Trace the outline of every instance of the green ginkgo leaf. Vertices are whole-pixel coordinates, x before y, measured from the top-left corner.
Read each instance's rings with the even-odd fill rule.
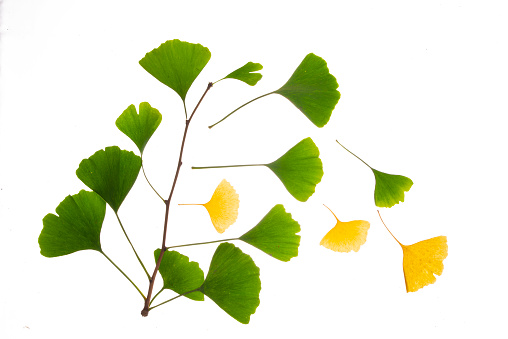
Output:
[[[143,101],[139,106],[139,116],[137,113],[135,105],[131,105],[120,115],[116,121],[116,125],[118,129],[130,138],[137,146],[141,154],[142,154],[147,143],[159,125],[162,119],[162,116],[157,109],[151,107],[149,103]]]
[[[188,257],[175,251],[166,251],[163,256],[159,269],[162,278],[164,283],[163,289],[170,289],[180,294],[182,294],[199,288],[204,283],[204,274],[197,262],[189,261]],[[184,295],[193,300],[201,301],[204,300],[204,296],[201,290]],[[157,249],[154,253],[155,261],[158,260],[161,250]]]
[[[211,299],[221,308],[232,317],[241,323],[245,324],[249,323],[251,314],[254,314],[260,302],[259,295],[261,288],[261,283],[259,275],[259,269],[255,264],[251,257],[230,243],[222,243],[217,248],[213,256],[208,273],[204,282],[200,289],[203,293]]]
[[[274,92],[283,96],[289,100],[317,126],[322,127],[328,122],[333,111],[340,98],[340,92],[337,90],[338,84],[335,77],[330,74],[326,62],[320,57],[310,52],[304,59],[284,86]]]
[[[262,69],[264,67],[258,63],[249,62],[237,70],[232,72],[225,77],[219,81],[229,78],[232,79],[236,79],[244,82],[251,86],[255,86],[262,77],[261,73],[252,73]]]
[[[290,101],[310,120],[318,127],[323,127],[329,120],[334,109],[340,98],[340,93],[337,89],[339,86],[335,77],[329,73],[326,61],[310,52],[303,60],[286,83],[280,88],[272,92],[267,93],[256,98],[237,108],[222,119],[214,124],[208,127],[211,128],[224,120],[241,108],[256,100],[271,94],[278,94],[283,96]]]
[[[42,255],[46,257],[53,257],[62,256],[82,250],[94,250],[102,252],[100,240],[100,235],[103,222],[105,215],[106,205],[103,199],[95,193],[82,190],[76,195],[68,196],[57,206],[56,212],[59,216],[49,213],[43,219],[43,228],[38,240]]]
[[[188,91],[194,81],[208,62],[211,56],[210,51],[205,47],[199,44],[195,44],[181,41],[176,39],[165,42],[155,49],[145,55],[139,62],[143,68],[161,82],[174,90],[181,98],[185,103],[185,98]]]
[[[305,138],[278,159],[272,163],[265,165],[269,168],[277,175],[289,192],[298,200],[304,202],[315,192],[316,185],[320,182],[323,175],[323,171],[322,162],[319,157],[319,150],[311,138]]]
[[[404,202],[404,192],[409,191],[413,184],[413,182],[410,178],[400,175],[387,174],[376,170],[337,141],[341,146],[371,169],[374,174],[376,183],[375,186],[374,195],[375,205],[378,207],[392,207],[400,202]]]
[[[319,150],[311,138],[306,138],[293,147],[277,160],[271,163],[267,164],[232,165],[220,166],[192,167],[192,169],[224,168],[231,167],[258,166],[265,166],[271,169],[276,176],[280,179],[290,194],[298,200],[304,202],[315,192],[316,185],[320,182],[323,175],[323,170],[322,163],[319,157]]]
[[[116,146],[112,146],[98,151],[87,159],[82,160],[76,173],[79,179],[87,186],[102,197],[111,207],[116,213],[136,180],[141,167],[141,158],[132,152],[123,150]]]
[[[295,233],[300,232],[300,225],[292,218],[290,213],[287,213],[282,205],[278,204],[272,208],[266,216],[253,228],[239,238],[241,240],[263,251],[273,257],[282,261],[288,261],[292,258],[298,256],[298,249],[300,242],[300,236]]]

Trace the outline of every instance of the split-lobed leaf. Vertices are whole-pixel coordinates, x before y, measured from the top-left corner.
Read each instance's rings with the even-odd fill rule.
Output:
[[[224,179],[223,179],[214,192],[209,202],[202,204],[179,204],[182,205],[201,205],[206,208],[210,216],[213,225],[218,233],[222,233],[234,223],[238,217],[239,201],[239,196],[231,184]]]
[[[199,288],[204,283],[204,274],[197,262],[189,261],[188,257],[176,251],[165,251],[159,269],[162,278],[164,283],[163,288],[172,290],[179,294],[182,294]],[[190,299],[200,301],[204,300],[204,295],[200,290],[190,293],[184,295]],[[153,252],[156,263],[162,250],[158,249]]]
[[[339,86],[335,77],[329,73],[326,61],[313,53],[309,53],[302,61],[290,78],[282,87],[272,92],[267,93],[256,98],[239,107],[219,121],[208,127],[211,128],[224,120],[241,108],[256,100],[271,94],[278,94],[284,97],[294,104],[308,119],[318,127],[322,127],[326,125],[329,120],[334,109],[340,98],[340,93],[337,89]]]
[[[258,166],[266,166],[279,178],[290,194],[298,200],[304,202],[315,192],[316,185],[320,182],[323,175],[323,170],[322,163],[319,157],[319,150],[311,138],[305,138],[278,159],[271,163],[265,164],[239,165],[218,166],[192,167],[192,169],[224,168],[231,167]]]
[[[244,82],[251,86],[255,86],[260,79],[261,81],[262,75],[259,73],[252,73],[262,69],[264,67],[258,63],[248,62],[248,63],[236,70],[232,72],[225,77],[219,81],[229,78],[232,79],[236,79]]]
[[[283,261],[288,261],[292,258],[298,256],[298,249],[300,242],[300,236],[295,233],[300,232],[300,225],[292,218],[290,213],[287,213],[282,205],[278,204],[272,208],[266,216],[254,227],[239,238],[241,240],[263,251],[276,259]]]
[[[132,152],[123,150],[116,146],[112,146],[98,151],[87,159],[82,160],[76,173],[79,179],[87,186],[102,197],[111,207],[116,213],[136,180],[141,167],[141,158]]]
[[[376,170],[367,164],[367,163],[350,151],[337,141],[342,147],[370,168],[374,174],[376,182],[374,193],[374,197],[375,205],[379,207],[392,207],[400,202],[404,202],[404,192],[409,191],[413,184],[413,181],[407,177],[400,175],[395,175],[382,172]]]
[[[185,103],[186,94],[194,81],[208,62],[211,56],[209,49],[199,44],[195,44],[181,41],[176,39],[165,42],[155,49],[145,55],[139,62],[144,69],[161,82],[174,90],[181,98]]]
[[[103,199],[95,193],[82,190],[77,194],[67,196],[56,208],[56,212],[59,216],[49,213],[43,219],[43,228],[38,240],[42,255],[46,257],[55,257],[70,254],[82,250],[94,250],[102,252],[100,240],[100,235],[106,209],[106,205]]]
[[[222,243],[217,248],[212,258],[209,270],[204,282],[200,289],[203,293],[211,299],[221,308],[232,317],[241,323],[245,324],[249,323],[251,314],[254,314],[260,302],[259,295],[261,288],[261,282],[259,276],[259,269],[250,256],[242,252],[241,250],[230,243]]]
[[[448,254],[447,240],[446,236],[440,236],[424,240],[411,245],[404,245],[398,241],[382,221],[385,227],[392,236],[401,247],[403,251],[403,269],[406,288],[407,293],[414,292],[428,285],[435,283],[436,279],[435,275],[441,275],[444,268],[443,262],[446,258]]]
[[[120,115],[116,121],[117,128],[131,139],[137,146],[141,154],[142,154],[147,143],[159,125],[162,119],[162,116],[158,110],[151,107],[149,103],[143,101],[139,106],[139,114],[138,114],[134,105],[131,105]]]
[[[360,248],[366,241],[370,223],[363,220],[357,220],[346,222],[341,222],[331,210],[327,207],[336,219],[336,224],[323,238],[319,244],[325,247],[336,252],[348,252],[353,251],[358,252]]]

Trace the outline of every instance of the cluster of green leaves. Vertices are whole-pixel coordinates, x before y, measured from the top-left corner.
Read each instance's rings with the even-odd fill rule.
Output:
[[[154,251],[155,273],[151,276],[138,255],[121,222],[118,213],[121,206],[143,168],[142,156],[147,143],[162,121],[161,113],[144,101],[139,106],[139,114],[134,105],[129,105],[116,121],[117,128],[134,142],[140,155],[112,146],[98,151],[80,163],[75,175],[92,191],[83,190],[74,195],[67,196],[56,208],[56,215],[50,213],[44,217],[39,242],[42,255],[48,257],[62,256],[82,250],[95,250],[102,254],[125,276],[141,295],[145,303],[144,316],[150,310],[181,296],[200,302],[206,295],[232,317],[242,323],[248,323],[259,304],[260,280],[259,269],[250,256],[242,252],[232,241],[243,241],[281,261],[287,261],[298,255],[300,226],[280,204],[275,206],[249,231],[237,238],[174,246],[170,248],[209,243],[222,242],[216,249],[206,276],[197,263],[192,261],[186,256],[165,246],[165,237],[162,247]],[[277,94],[292,102],[316,127],[323,127],[328,121],[340,97],[337,80],[329,72],[326,61],[310,52],[303,60],[286,83],[278,89],[260,96],[241,106],[210,127],[215,126],[249,103],[271,94]],[[171,39],[145,55],[139,62],[144,69],[162,83],[175,91],[182,99],[186,120],[186,127],[182,143],[182,153],[188,127],[202,99],[191,114],[187,113],[186,98],[187,92],[210,58],[210,51],[201,45]],[[307,201],[324,174],[318,148],[311,138],[305,138],[276,160],[265,164],[233,166],[266,166],[277,176],[290,194],[299,201]],[[100,236],[106,211],[106,203],[115,214],[124,234],[148,279],[149,287],[147,297],[137,286],[105,253],[101,245]],[[403,191],[408,191],[412,183],[410,179],[400,176],[392,176],[372,169],[376,178],[375,199],[376,206],[389,207],[403,200]],[[208,86],[203,97],[214,84],[225,79],[237,79],[253,87],[263,77],[257,72],[263,68],[260,64],[249,62],[243,66]],[[152,307],[152,302],[164,290],[171,290],[177,293],[176,297]],[[155,275],[159,272],[163,280],[163,287],[151,298]],[[164,199],[154,190],[166,205],[166,220],[172,193],[168,199]],[[181,164],[181,153],[173,188],[176,182]],[[194,169],[225,167],[231,166],[208,166]]]

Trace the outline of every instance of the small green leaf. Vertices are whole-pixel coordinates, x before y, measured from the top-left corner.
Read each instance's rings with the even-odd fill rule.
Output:
[[[300,236],[295,234],[300,232],[300,225],[292,218],[290,213],[287,213],[282,205],[278,204],[272,208],[266,216],[253,228],[239,238],[241,240],[263,251],[273,257],[282,261],[288,261],[292,258],[298,256],[298,249],[300,242]]]
[[[105,214],[106,205],[103,199],[95,193],[82,190],[76,195],[68,196],[57,206],[56,210],[57,216],[51,213],[46,215],[43,219],[43,228],[38,240],[42,255],[46,257],[54,257],[66,255],[77,251],[90,249],[102,252],[100,241],[100,234]]]
[[[409,191],[413,184],[412,180],[404,176],[384,173],[371,168],[375,176],[376,181],[374,194],[375,204],[379,207],[391,207],[400,202],[404,202],[404,192]]]
[[[184,102],[187,93],[192,84],[199,74],[209,61],[211,54],[209,50],[201,45],[184,42],[177,39],[167,41],[155,49],[145,55],[139,62],[143,68],[161,82],[176,91]]]
[[[230,243],[222,243],[217,248],[213,256],[207,276],[204,283],[201,287],[201,291],[232,317],[243,324],[249,323],[251,314],[254,314],[260,302],[259,295],[261,288],[261,282],[259,276],[259,269],[249,255],[245,254],[241,250]]]
[[[320,57],[310,52],[304,59],[284,86],[274,92],[283,96],[289,100],[317,126],[322,127],[328,122],[333,111],[340,98],[340,92],[337,90],[338,84],[334,76],[330,74],[326,62]]]
[[[111,207],[117,213],[120,206],[133,185],[138,175],[141,165],[141,158],[132,152],[121,150],[116,146],[112,146],[98,151],[87,159],[82,160],[76,172],[76,174],[81,181],[104,199]]]
[[[316,185],[320,182],[323,175],[323,170],[322,163],[319,157],[319,150],[311,138],[305,138],[278,159],[271,163],[265,165],[269,168],[277,175],[291,195],[292,195],[298,200],[304,202],[315,192]]]
[[[120,115],[116,121],[116,125],[118,129],[130,138],[136,145],[142,154],[147,143],[159,125],[162,119],[162,116],[157,109],[151,107],[149,103],[143,101],[139,106],[139,116],[137,113],[135,105],[131,105]]]
[[[221,80],[228,78],[235,79],[242,81],[246,83],[251,86],[255,86],[262,77],[261,73],[251,73],[260,70],[264,67],[258,63],[248,62],[247,64],[229,74]]]
[[[159,271],[164,282],[164,288],[172,290],[179,294],[182,294],[200,287],[204,281],[204,274],[197,262],[189,261],[188,257],[175,251],[166,251],[163,256],[159,269]],[[204,300],[204,296],[201,290],[184,295],[193,300],[201,301]],[[158,260],[161,250],[157,249],[154,253],[155,261]]]
[[[356,155],[341,144],[336,140],[337,143],[343,147],[343,148],[362,162],[373,171],[376,181],[374,193],[374,198],[376,206],[381,207],[391,207],[400,202],[404,202],[404,192],[409,191],[413,184],[412,180],[405,176],[388,174],[383,172],[377,171]]]

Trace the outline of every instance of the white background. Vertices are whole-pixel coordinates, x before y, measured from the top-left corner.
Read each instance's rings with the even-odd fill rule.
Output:
[[[0,338],[183,337],[266,338],[312,336],[355,338],[386,336],[393,338],[506,337],[507,302],[506,245],[507,228],[506,125],[508,81],[507,9],[504,1],[185,1],[49,1],[5,0],[1,2],[0,195]],[[261,267],[261,303],[248,326],[236,322],[210,300],[195,302],[182,298],[152,311],[148,318],[141,318],[142,300],[129,283],[99,253],[88,250],[50,260],[40,255],[37,241],[45,214],[52,213],[63,198],[86,187],[74,175],[80,161],[107,145],[135,151],[135,145],[115,127],[114,121],[128,105],[147,101],[163,113],[162,123],[144,151],[147,174],[164,197],[169,194],[185,121],[180,98],[138,66],[139,58],[165,41],[174,38],[207,46],[213,56],[187,95],[187,106],[192,109],[209,81],[215,81],[249,61],[263,63],[263,78],[254,88],[235,80],[222,81],[209,92],[191,125],[182,168],[172,206],[168,243],[175,244],[219,239],[203,207],[175,205],[179,203],[205,203],[223,177],[235,187],[241,198],[239,220],[222,236],[235,238],[251,228],[277,203],[282,203],[302,227],[299,256],[284,264],[247,245],[238,244]],[[449,254],[438,282],[414,293],[406,293],[402,269],[402,250],[380,223],[373,200],[374,178],[370,170],[335,143],[336,138],[377,170],[410,177],[414,183],[403,204],[380,211],[386,223],[402,243],[409,244],[440,235],[448,236]],[[310,51],[324,58],[339,84],[342,96],[328,124],[319,130],[283,97],[273,95],[251,104],[211,130],[206,127],[250,99],[280,87]],[[314,195],[304,204],[290,196],[276,177],[265,168],[192,171],[191,166],[272,162],[303,138],[311,136],[320,149],[325,174]],[[141,175],[119,211],[126,229],[150,272],[153,268],[153,249],[160,247],[164,207]],[[336,221],[323,204],[328,205],[342,221],[361,219],[371,221],[367,242],[358,253],[339,254],[319,246],[319,242]],[[101,232],[105,252],[146,291],[148,284],[110,209]],[[181,250],[207,271],[215,244]]]

